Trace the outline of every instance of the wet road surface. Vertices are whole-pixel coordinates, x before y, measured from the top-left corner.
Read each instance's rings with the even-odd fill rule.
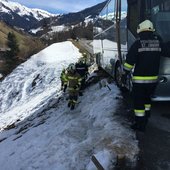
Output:
[[[145,134],[143,134],[137,133],[137,137],[139,141],[139,145],[141,152],[140,151],[140,156],[139,163],[137,169],[142,170],[170,170],[170,102],[155,102],[154,104],[153,102],[152,114],[147,127]]]
[[[141,133],[137,132],[136,136],[139,142],[139,146],[140,150],[139,159],[137,163],[137,168],[136,166],[135,170],[170,170],[170,102],[153,102],[152,104],[151,117],[149,120],[145,133]],[[131,98],[128,93],[124,93],[126,94],[123,94],[123,100],[124,106],[126,110],[126,114],[129,110],[130,114],[132,114],[132,102]]]

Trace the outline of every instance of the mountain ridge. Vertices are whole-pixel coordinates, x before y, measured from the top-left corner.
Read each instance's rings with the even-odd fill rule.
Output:
[[[85,9],[78,12],[73,12],[66,14],[50,14],[50,13],[46,11],[41,9],[29,8],[20,4],[16,2],[12,2],[7,0],[0,0],[0,20],[1,20],[8,24],[8,25],[17,27],[26,31],[28,31],[31,29],[35,29],[39,27],[41,27],[46,23],[54,26],[59,25],[70,25],[74,25],[84,21],[86,17],[94,18],[100,11],[104,6],[106,4],[107,0],[103,2],[93,6]]]
[[[0,0],[0,20],[4,21],[5,22],[9,25],[18,27],[22,29],[28,29],[32,27],[37,22],[43,19],[44,18],[53,17],[58,15],[56,14],[51,14],[48,12],[44,10],[40,9],[33,8],[29,8],[16,2],[14,2],[6,0]]]

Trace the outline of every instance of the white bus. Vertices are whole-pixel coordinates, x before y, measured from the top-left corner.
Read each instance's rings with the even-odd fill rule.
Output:
[[[93,32],[94,32],[93,46],[93,50],[96,57],[96,61],[99,67],[101,67],[113,76],[118,86],[122,87],[120,76],[121,77],[122,64],[125,59],[128,50],[132,44],[137,38],[137,25],[146,19],[148,19],[152,21],[156,30],[155,34],[160,35],[164,42],[170,41],[170,0],[110,0],[101,11],[94,24]],[[159,83],[152,100],[159,101],[170,101],[170,59],[162,56],[159,74]],[[126,87],[130,90],[132,86],[130,77]]]

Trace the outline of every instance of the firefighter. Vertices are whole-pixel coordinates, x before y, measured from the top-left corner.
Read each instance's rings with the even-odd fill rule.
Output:
[[[65,69],[63,69],[60,76],[61,84],[61,91],[62,89],[64,93],[65,92],[67,88],[67,70]]]
[[[126,83],[127,76],[132,69],[133,69],[132,83],[133,83],[132,93],[133,99],[135,119],[134,122],[131,127],[132,129],[144,132],[146,127],[146,125],[150,116],[151,102],[151,97],[154,92],[155,89],[158,81],[158,77],[160,61],[160,57],[163,56],[169,57],[167,56],[168,52],[168,47],[166,44],[162,42],[158,36],[154,35],[155,30],[151,21],[150,20],[146,20],[139,24],[137,28],[137,32],[139,36],[139,39],[134,42],[130,48],[127,54],[125,63],[124,64],[124,72],[122,76],[122,83]]]
[[[85,83],[88,73],[88,67],[85,61],[85,58],[80,58],[78,63],[76,63],[76,70],[81,77],[81,81],[82,79],[81,84],[79,95],[82,96],[83,95],[83,91],[85,88]]]
[[[72,111],[75,107],[76,102],[77,103],[79,91],[81,84],[81,77],[76,71],[75,64],[71,63],[68,67],[67,79],[68,83],[68,89],[69,97],[68,108],[69,106]]]

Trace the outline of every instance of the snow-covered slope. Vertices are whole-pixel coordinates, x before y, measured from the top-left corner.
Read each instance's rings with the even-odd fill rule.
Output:
[[[51,95],[55,95],[58,89],[59,92],[60,86],[60,76],[61,70],[65,67],[70,63],[77,59],[82,55],[78,51],[78,49],[73,46],[71,42],[63,42],[65,43],[54,44],[43,50],[37,54],[33,56],[26,62],[22,64],[13,71],[13,73],[8,76],[0,85],[0,113],[7,113],[0,116],[5,116],[12,114],[22,115],[25,111],[30,112],[39,104],[43,101],[46,101]],[[62,51],[64,51],[64,57],[62,52]],[[25,104],[25,108],[20,106],[24,106]]]
[[[83,96],[78,98],[80,103],[76,106],[75,110],[71,111],[67,106],[67,94],[62,94],[60,90],[60,75],[62,68],[67,67],[69,63],[76,62],[81,55],[76,47],[69,41],[51,45],[39,53],[33,56],[27,61],[15,69],[4,81],[0,83],[0,160],[1,170],[6,170],[10,169],[15,170],[78,170],[96,170],[91,160],[91,156],[95,155],[102,164],[106,170],[114,167],[116,162],[116,158],[118,154],[126,156],[129,161],[134,163],[138,152],[138,148],[134,133],[122,123],[124,121],[115,113],[119,103],[120,92],[114,84],[110,84],[111,91],[106,87],[102,88],[97,84],[87,88]]]
[[[27,8],[27,7],[20,4],[19,3],[6,0],[0,0],[0,12],[2,12],[7,13],[12,15],[11,11],[12,12],[13,12],[21,16],[25,16],[29,17],[29,16],[33,17],[38,20],[42,20],[40,19],[51,17],[56,15],[52,14],[51,14],[46,11],[39,9],[35,9]]]

